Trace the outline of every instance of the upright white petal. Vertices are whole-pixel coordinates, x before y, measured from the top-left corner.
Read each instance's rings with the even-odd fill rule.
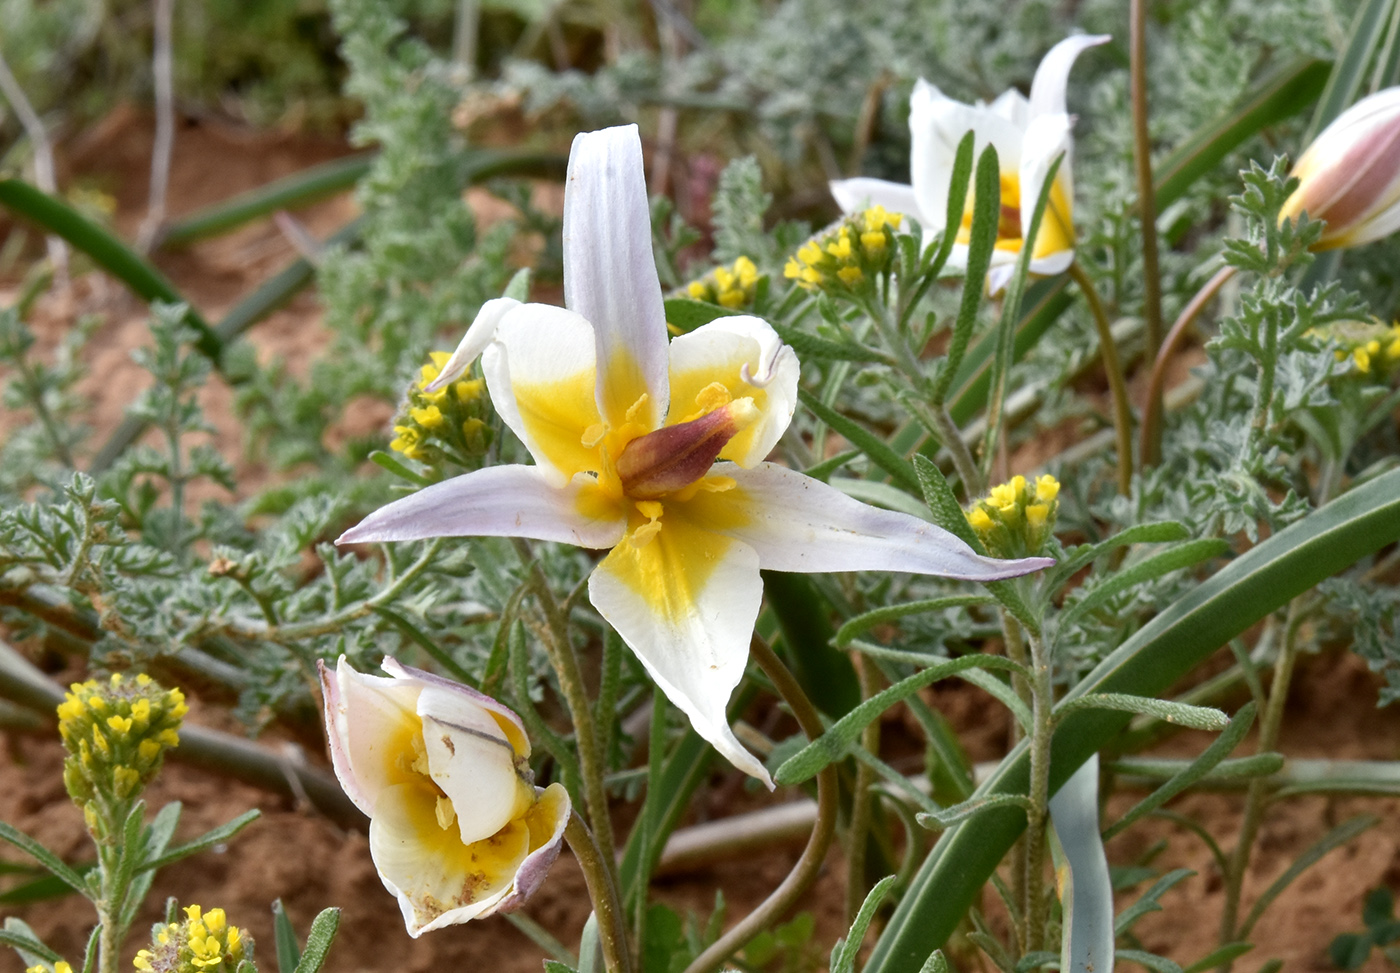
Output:
[[[644,392],[651,397],[640,419],[651,429],[659,425],[667,406],[667,335],[661,289],[653,255],[650,217],[640,138],[635,124],[577,135],[572,146],[566,179],[563,243],[565,304],[594,325],[597,347],[597,402],[606,420],[615,427],[624,421],[626,412]]]
[[[528,449],[542,475],[556,486],[564,486],[576,472],[600,468],[596,449],[584,446],[585,433],[600,422],[595,396],[596,381],[594,328],[584,317],[566,309],[542,304],[527,304],[508,315],[497,328],[496,338],[483,355],[483,371],[495,410]]]
[[[422,688],[414,684],[395,679],[362,674],[352,668],[342,655],[334,672],[319,662],[327,728],[334,771],[348,797],[367,815],[372,815],[377,800],[387,788],[408,780],[410,776],[398,761],[402,751],[420,731],[420,721],[416,713],[417,698]]]
[[[504,536],[556,541],[594,549],[612,547],[622,536],[626,524],[620,510],[603,502],[592,479],[581,474],[563,488],[552,487],[536,467],[509,465],[481,469],[432,485],[377,510],[337,539],[337,544],[427,539],[433,537]]]
[[[460,696],[437,687],[426,687],[417,701],[430,777],[452,803],[456,817],[455,825],[463,845],[490,838],[520,813],[520,779],[516,772],[514,750],[501,729],[488,713]]]
[[[483,304],[473,322],[436,378],[424,390],[429,393],[438,391],[464,373],[493,339],[499,322],[511,311],[521,306],[521,302],[508,298],[496,298]]]
[[[900,184],[875,178],[861,177],[851,179],[831,181],[829,187],[833,197],[844,214],[851,215],[877,205],[893,213],[904,214],[919,221],[922,227],[925,219],[920,212],[912,186]]]
[[[1024,245],[1033,247],[1033,259],[1030,268],[1032,273],[1048,276],[1066,271],[1073,258],[1074,233],[1071,208],[1073,196],[1071,118],[1067,114],[1038,115],[1033,119],[1027,131],[1020,172],[1021,196],[1020,215],[1023,239],[1028,234],[1035,206],[1050,169],[1057,158],[1063,157],[1056,174],[1057,189],[1053,191],[1042,218],[1040,240],[1063,240],[1063,245],[1053,247],[1046,253],[1036,253],[1035,242],[1027,240]]]
[[[761,568],[798,573],[869,570],[910,572],[981,581],[1010,578],[1052,565],[1052,558],[1000,560],[977,555],[960,539],[936,525],[905,514],[876,508],[852,499],[831,486],[787,468],[767,463],[749,470],[718,463],[714,471],[735,478],[738,488],[716,496],[715,505],[722,501],[742,512],[725,524],[716,520],[717,528],[757,551]]]
[[[725,705],[744,674],[751,634],[760,608],[762,590],[757,553],[745,545],[699,531],[690,525],[671,523],[676,514],[667,509],[661,532],[641,549],[624,540],[596,567],[589,581],[590,602],[626,642],[667,697],[688,716],[695,730],[738,768],[773,789],[772,780],[763,765],[739,743],[728,724]]]
[[[1039,115],[1066,112],[1066,93],[1069,74],[1077,58],[1083,51],[1110,41],[1111,35],[1075,35],[1058,42],[1043,58],[1033,79],[1030,97],[1030,116],[1032,120]]]
[[[993,101],[989,107],[992,112],[1006,119],[1019,128],[1024,130],[1029,121],[1030,115],[1030,102],[1018,89],[1012,88],[1004,92]]]

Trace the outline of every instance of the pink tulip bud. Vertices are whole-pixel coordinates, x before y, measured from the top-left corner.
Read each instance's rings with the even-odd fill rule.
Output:
[[[1400,87],[1391,87],[1366,97],[1338,116],[1303,153],[1293,172],[1301,184],[1281,208],[1280,221],[1306,212],[1310,219],[1327,221],[1324,232],[1315,249],[1348,248],[1379,239],[1400,229]]]

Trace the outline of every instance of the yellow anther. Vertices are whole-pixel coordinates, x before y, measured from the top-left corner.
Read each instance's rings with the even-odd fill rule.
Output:
[[[639,421],[639,419],[650,398],[648,393],[643,393],[629,408],[625,414],[625,421],[630,423]]]
[[[581,444],[586,448],[592,448],[598,445],[605,437],[608,430],[606,425],[602,423],[593,423],[585,429],[581,439]]]
[[[656,521],[660,519],[664,512],[664,508],[661,502],[650,500],[635,501],[635,505],[639,513],[640,513],[650,521]]]
[[[702,388],[694,400],[700,415],[706,414],[731,403],[732,395],[727,387],[718,382],[713,382]]]
[[[652,541],[662,528],[660,520],[654,520],[640,526],[631,532],[628,538],[630,544],[635,548],[642,548]]]
[[[435,806],[435,817],[441,829],[446,830],[450,828],[454,822],[456,817],[455,810],[450,799],[445,796],[438,796]]]

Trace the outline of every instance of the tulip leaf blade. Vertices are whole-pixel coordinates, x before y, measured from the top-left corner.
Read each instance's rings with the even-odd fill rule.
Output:
[[[1400,471],[1390,471],[1364,483],[1251,548],[1154,617],[1071,690],[1070,697],[1099,691],[1155,696],[1246,629],[1293,598],[1400,537]],[[974,835],[963,829],[943,835],[916,875],[865,967],[868,973],[892,973],[920,962],[946,939],[966,911],[975,894],[1025,828],[1025,816],[1014,807],[986,811]],[[1084,710],[1068,715],[1052,740],[1051,786],[1052,792],[1090,755],[1112,741],[1130,717],[1104,710]],[[978,794],[1025,793],[1030,778],[1027,748],[1019,745],[979,788]]]
[[[1374,60],[1387,33],[1385,27],[1400,0],[1366,0],[1354,16],[1346,43],[1334,64],[1326,85],[1319,99],[1303,142],[1308,145],[1333,121],[1357,100],[1365,83],[1367,70]]]
[[[274,944],[279,973],[295,973],[301,957],[301,951],[295,930],[285,910],[282,900],[278,898],[272,904],[274,931]]]
[[[1176,544],[1137,563],[1106,576],[1103,582],[1087,589],[1082,596],[1058,615],[1057,624],[1059,631],[1065,631],[1118,595],[1142,583],[1225,554],[1230,548],[1228,541],[1217,538],[1207,538]]]

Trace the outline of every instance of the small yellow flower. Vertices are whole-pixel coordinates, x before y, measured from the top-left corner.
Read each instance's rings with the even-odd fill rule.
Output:
[[[228,924],[224,911],[218,908],[204,912],[197,904],[185,908],[186,920],[155,927],[152,948],[140,950],[132,964],[141,973],[235,973],[239,963],[252,958],[253,942],[237,927]]]
[[[995,556],[1006,558],[1033,555],[1041,552],[1053,532],[1058,506],[1059,481],[1047,474],[1037,477],[1033,486],[1022,476],[1016,476],[1006,483],[992,487],[987,497],[977,502],[966,514],[969,522],[987,550]]]
[[[430,362],[421,366],[419,379],[409,390],[393,427],[394,437],[388,446],[408,459],[434,466],[449,458],[459,465],[473,465],[489,446],[488,428],[482,420],[488,402],[482,380],[458,380],[432,392],[426,390],[436,380],[451,357],[448,352],[430,352]]]
[[[1364,321],[1352,320],[1335,322],[1309,331],[1308,336],[1334,345],[1333,353],[1337,362],[1351,362],[1354,367],[1350,374],[1363,377],[1368,381],[1387,381],[1400,364],[1400,321],[1387,326],[1377,319],[1373,318]]]
[[[862,290],[889,268],[893,255],[893,235],[902,222],[902,214],[887,212],[883,207],[875,206],[847,217],[803,245],[785,266],[784,276],[807,290],[822,290],[832,293],[854,293]]]
[[[178,688],[167,691],[146,676],[128,680],[116,676],[104,682],[93,680],[74,686],[57,709],[60,734],[69,755],[64,764],[64,778],[71,797],[84,809],[95,800],[105,806],[114,799],[122,803],[138,794],[160,768],[164,752],[178,744],[178,729],[188,709]]]
[[[747,256],[740,256],[732,265],[715,267],[703,276],[687,284],[684,290],[686,295],[693,299],[719,305],[732,310],[752,309],[757,298],[757,287],[760,277],[757,267]]]

